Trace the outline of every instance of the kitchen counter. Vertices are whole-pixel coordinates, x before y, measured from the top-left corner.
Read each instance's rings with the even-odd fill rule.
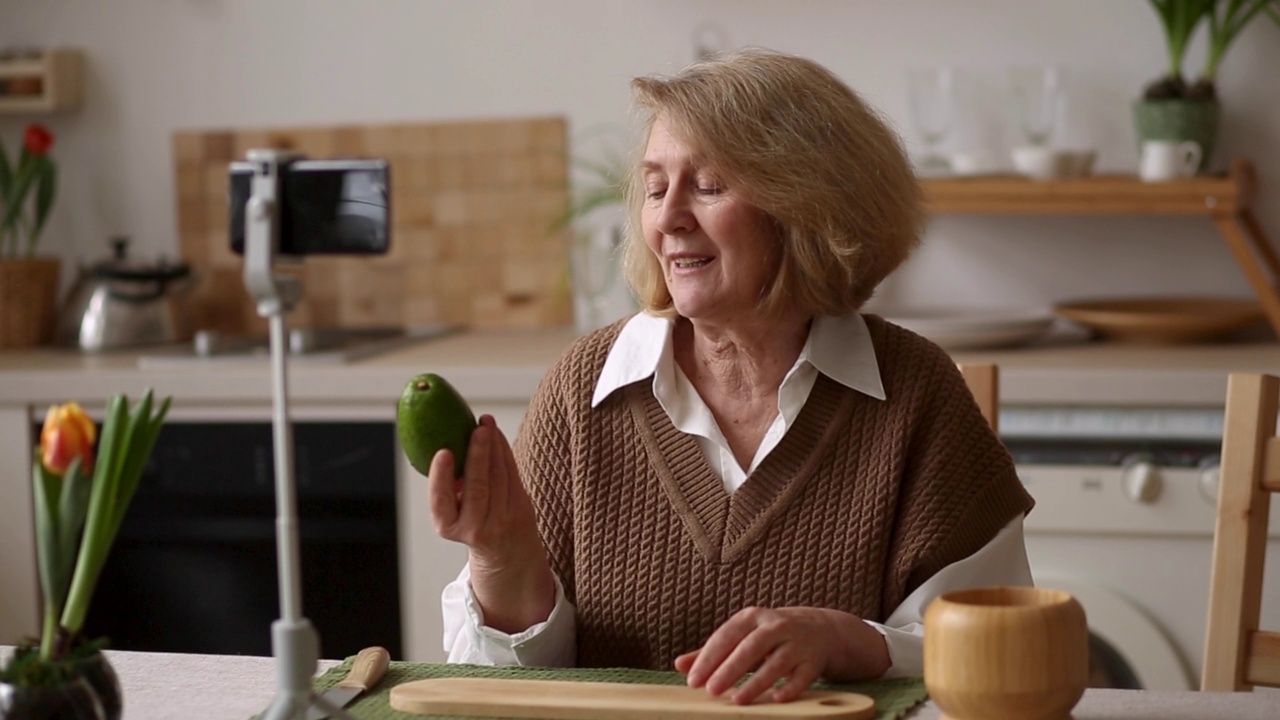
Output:
[[[1001,365],[1003,402],[1016,405],[1219,406],[1225,393],[1225,375],[1232,370],[1280,371],[1280,342],[1150,347],[1094,342],[1088,343],[1054,343],[992,351],[959,351],[952,354],[958,362],[993,362]],[[527,400],[552,362],[577,336],[570,327],[540,330],[470,331],[419,342],[347,364],[298,358],[289,363],[291,398],[299,405],[384,405],[397,397],[408,377],[427,370],[446,376],[464,395],[476,402]],[[29,404],[37,407],[75,397],[86,403],[104,400],[115,391],[136,392],[148,386],[182,400],[181,405],[244,405],[269,406],[271,386],[266,359],[187,360],[139,369],[139,352],[87,355],[65,350],[42,349],[0,353],[0,405]]]
[[[265,709],[275,694],[274,659],[261,657],[189,655],[111,651],[108,655],[120,678],[124,696],[124,717],[129,720],[244,720]],[[1072,713],[1073,720],[1274,720],[1280,712],[1280,696],[1269,692],[1239,693],[1164,692],[1108,690],[1088,690]],[[938,720],[941,714],[933,703],[925,703],[907,715],[907,720]],[[335,665],[337,661],[320,661],[320,673]],[[0,658],[6,658],[11,649],[0,646]]]

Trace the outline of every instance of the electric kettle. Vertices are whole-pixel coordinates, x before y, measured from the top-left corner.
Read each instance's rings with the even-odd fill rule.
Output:
[[[59,343],[91,352],[177,342],[183,324],[179,315],[180,308],[176,300],[189,283],[190,267],[184,263],[173,264],[163,260],[151,265],[131,261],[127,256],[128,238],[112,238],[113,257],[82,269],[68,296],[60,317],[57,338]]]

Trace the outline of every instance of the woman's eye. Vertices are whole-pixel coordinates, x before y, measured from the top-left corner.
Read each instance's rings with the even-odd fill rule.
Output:
[[[717,195],[722,192],[722,188],[718,185],[710,184],[712,185],[699,185],[697,188],[697,193],[705,195]]]
[[[665,188],[651,188],[646,191],[646,197],[649,199],[660,199],[664,196],[665,192]]]

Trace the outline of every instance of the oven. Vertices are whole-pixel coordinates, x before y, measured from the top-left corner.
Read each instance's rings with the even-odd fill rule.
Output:
[[[1036,584],[1074,593],[1087,613],[1091,632],[1091,686],[1182,690],[1198,688],[1207,613],[1222,425],[1222,408],[1103,408],[1007,407],[1001,410],[1001,435],[1013,456],[1023,483],[1037,502],[1026,522],[1027,549]],[[1280,625],[1280,588],[1270,581],[1265,588],[1263,625]],[[1280,532],[1273,523],[1267,577],[1280,578]]]
[[[161,432],[100,579],[86,624],[88,636],[108,636],[112,648],[124,650],[221,654],[271,655],[271,623],[280,616],[276,556],[276,511],[271,424],[265,421],[197,422],[170,420]],[[323,657],[347,657],[370,645],[384,645],[396,658],[403,657],[397,507],[395,430],[392,422],[295,422],[294,433],[303,613],[319,631]]]

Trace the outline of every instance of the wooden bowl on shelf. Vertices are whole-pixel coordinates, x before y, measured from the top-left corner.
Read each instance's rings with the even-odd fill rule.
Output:
[[[1257,300],[1208,297],[1152,297],[1145,298],[1101,299],[1063,303],[1053,308],[1056,314],[1080,324],[1107,338],[1121,342],[1156,345],[1206,342],[1258,323],[1266,318],[1260,304]]]
[[[957,591],[941,595],[929,604],[924,617],[924,682],[931,698],[949,720],[1065,720],[1084,692],[1088,677],[1088,629],[1083,607],[1067,592],[1035,587],[991,587]]]

